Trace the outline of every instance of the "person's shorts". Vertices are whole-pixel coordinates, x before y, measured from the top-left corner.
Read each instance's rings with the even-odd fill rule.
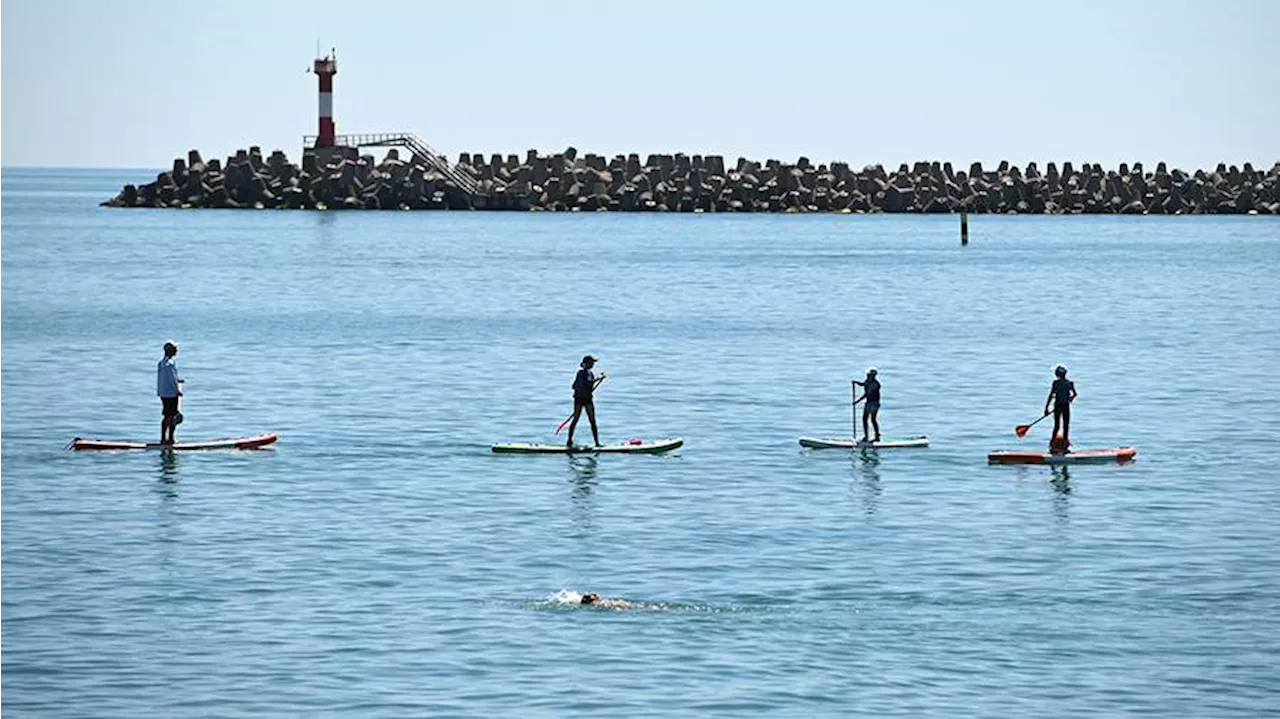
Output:
[[[575,406],[591,407],[593,410],[593,397],[591,396],[583,397],[575,396],[574,400]]]
[[[1057,414],[1068,413],[1070,409],[1070,402],[1055,402],[1053,409],[1054,413]]]
[[[874,412],[880,409],[880,402],[868,402],[865,406],[866,410],[870,412]]]
[[[178,412],[178,403],[179,399],[176,395],[175,397],[162,397],[162,416],[167,419],[177,416]]]

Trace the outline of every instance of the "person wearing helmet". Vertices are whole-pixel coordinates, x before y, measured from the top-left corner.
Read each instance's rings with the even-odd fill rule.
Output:
[[[590,423],[594,442],[596,446],[600,445],[597,423],[593,400],[593,394],[596,387],[608,376],[603,372],[597,378],[592,371],[597,359],[591,355],[586,355],[582,360],[572,386],[574,394],[574,408],[568,431],[567,446],[571,448],[574,446],[573,437],[581,412],[585,410]]]
[[[176,365],[177,344],[173,342],[166,342],[163,347],[164,355],[157,365],[157,393],[162,403],[162,416],[160,445],[171,445],[175,444],[176,426],[181,420],[179,410],[179,399],[182,394],[181,382]]]
[[[1054,426],[1050,442],[1050,453],[1055,454],[1064,454],[1069,452],[1069,445],[1070,405],[1077,396],[1076,390],[1073,382],[1067,379],[1067,370],[1063,365],[1059,365],[1054,368],[1055,379],[1052,384],[1045,405],[1044,414],[1049,414],[1051,402],[1054,419]]]
[[[863,386],[864,390],[863,400],[865,400],[862,421],[864,433],[862,439],[863,443],[869,441],[868,422],[874,427],[875,435],[872,442],[879,442],[881,438],[878,422],[878,412],[880,408],[881,392],[881,385],[877,378],[878,370],[874,367],[867,369],[864,381],[851,380],[854,386]]]

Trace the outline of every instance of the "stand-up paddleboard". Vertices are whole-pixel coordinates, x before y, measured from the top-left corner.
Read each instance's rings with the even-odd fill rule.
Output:
[[[1135,447],[1118,447],[1114,448],[1072,451],[1065,454],[1053,454],[1048,452],[1026,451],[1011,451],[999,450],[988,453],[988,463],[993,464],[1033,464],[1056,465],[1123,462],[1132,461],[1138,452]]]
[[[802,447],[814,449],[883,449],[925,447],[929,446],[929,441],[926,435],[915,435],[911,436],[884,436],[878,441],[863,441],[848,437],[799,437],[799,443]]]
[[[257,449],[276,442],[278,438],[277,432],[247,437],[186,442],[178,442],[172,445],[164,445],[157,443],[111,440],[100,440],[76,438],[68,445],[68,449],[79,450],[162,450],[185,451],[212,450],[242,450]]]
[[[625,453],[658,454],[676,449],[684,444],[682,438],[675,437],[656,440],[633,439],[623,443],[597,446],[579,446],[569,447],[563,444],[513,443],[494,443],[491,450],[496,453],[537,454],[578,454]]]

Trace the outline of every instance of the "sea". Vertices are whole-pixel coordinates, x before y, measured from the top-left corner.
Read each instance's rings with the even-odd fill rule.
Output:
[[[1280,717],[1280,224],[1275,217],[970,216],[968,246],[961,246],[958,216],[131,210],[98,207],[125,183],[150,181],[156,171],[5,168],[0,175],[2,713],[13,717],[1119,716]],[[66,451],[73,437],[158,441],[156,366],[164,341],[175,340],[185,389],[180,441],[279,432],[270,450],[196,453]],[[681,436],[685,445],[667,455],[497,455],[493,442],[564,442],[575,371],[587,353],[608,376],[595,395],[602,442]],[[1070,438],[1075,449],[1136,446],[1133,463],[1051,467],[988,465],[990,450],[1046,449],[1051,420],[1016,438],[1014,428],[1039,418],[1058,363],[1077,386]],[[852,380],[879,368],[883,435],[928,435],[927,449],[803,450],[800,436],[850,436]],[[609,609],[581,605],[584,592],[626,601]]]

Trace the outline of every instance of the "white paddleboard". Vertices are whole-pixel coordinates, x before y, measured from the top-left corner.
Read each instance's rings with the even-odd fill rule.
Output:
[[[236,449],[240,450],[257,449],[276,442],[278,438],[276,432],[248,437],[182,442],[170,445],[122,440],[104,440],[76,438],[68,445],[69,449],[81,451],[87,450],[116,451],[130,450],[137,451],[157,450],[166,451],[195,451]]]
[[[801,446],[812,449],[884,449],[926,447],[930,444],[926,435],[914,435],[912,436],[884,436],[878,441],[863,441],[849,437],[802,437],[798,440]]]
[[[597,446],[578,446],[570,447],[563,444],[515,443],[494,443],[491,450],[496,453],[529,454],[589,454],[612,453],[640,453],[655,454],[670,451],[682,446],[683,442],[682,438],[675,437],[656,440],[633,439],[623,443]]]

